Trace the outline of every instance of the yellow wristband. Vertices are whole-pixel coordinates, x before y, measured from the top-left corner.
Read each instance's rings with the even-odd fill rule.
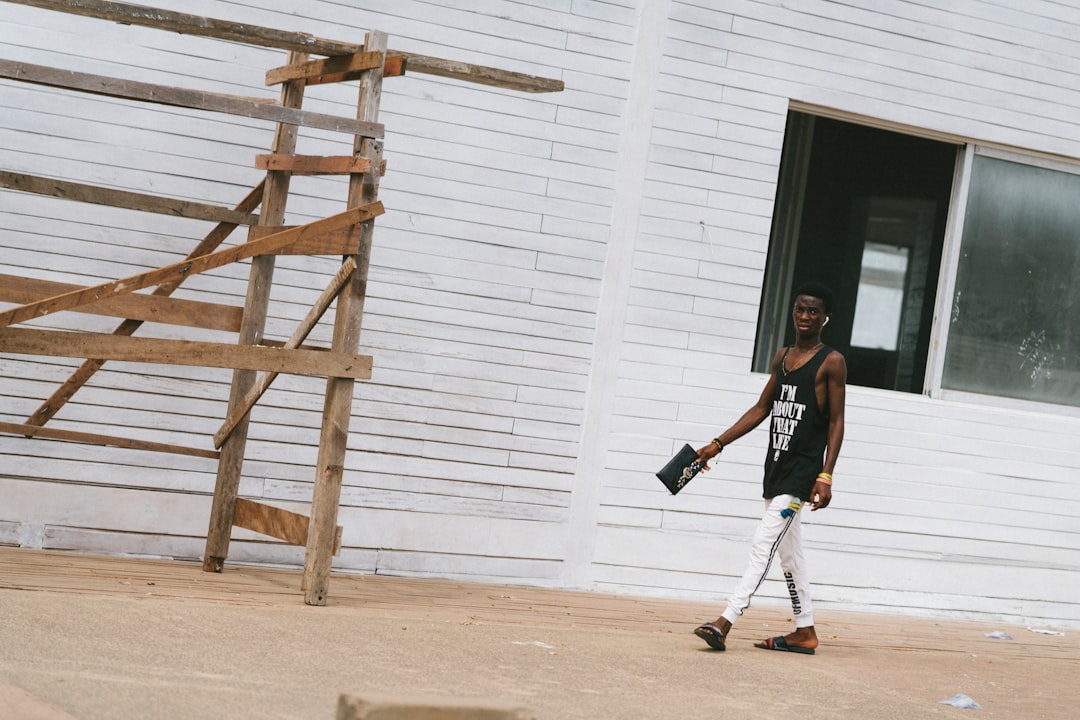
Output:
[[[828,473],[821,473],[817,476],[817,480],[831,486],[832,484],[832,475]]]

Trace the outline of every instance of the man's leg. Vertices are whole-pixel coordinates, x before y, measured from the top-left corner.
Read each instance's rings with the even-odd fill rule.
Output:
[[[791,525],[779,544],[778,553],[783,574],[792,605],[792,611],[795,617],[796,631],[783,637],[783,643],[778,643],[774,637],[771,642],[767,640],[757,645],[766,649],[796,649],[811,650],[817,647],[818,643],[814,626],[812,598],[810,594],[808,572],[802,545],[801,522],[802,510],[793,515]]]
[[[778,547],[778,553],[783,574],[792,605],[792,610],[795,617],[796,627],[810,627],[814,626],[812,601],[810,593],[808,573],[802,544],[801,520],[802,512],[801,510],[793,516],[791,525]]]
[[[765,512],[754,534],[746,570],[728,600],[728,605],[719,619],[701,626],[694,632],[716,649],[722,649],[727,634],[734,623],[749,605],[752,597],[764,580],[778,548],[798,513],[784,517],[783,512],[795,497],[783,494],[765,502]]]

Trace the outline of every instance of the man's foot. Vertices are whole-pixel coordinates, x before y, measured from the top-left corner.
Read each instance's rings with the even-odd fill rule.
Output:
[[[707,623],[700,626],[694,630],[694,634],[705,641],[712,649],[719,651],[727,650],[725,642],[727,633],[731,630],[731,623],[724,618],[720,618],[712,623]]]
[[[815,629],[811,626],[804,628],[797,628],[796,631],[785,636],[776,636],[754,644],[757,648],[803,654],[814,654],[818,644]]]

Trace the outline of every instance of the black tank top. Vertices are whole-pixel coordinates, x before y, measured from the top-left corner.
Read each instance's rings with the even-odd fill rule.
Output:
[[[822,470],[827,441],[828,419],[818,406],[815,388],[817,372],[832,349],[824,345],[807,363],[785,375],[783,370],[787,355],[787,351],[775,371],[777,381],[770,421],[770,443],[765,462],[764,497],[771,498],[784,494],[791,494],[808,501],[818,473]]]

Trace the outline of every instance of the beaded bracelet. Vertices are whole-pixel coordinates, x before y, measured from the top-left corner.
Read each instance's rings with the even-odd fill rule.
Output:
[[[718,446],[718,454],[723,451],[724,445],[720,440],[718,436],[711,441],[714,443]]]

